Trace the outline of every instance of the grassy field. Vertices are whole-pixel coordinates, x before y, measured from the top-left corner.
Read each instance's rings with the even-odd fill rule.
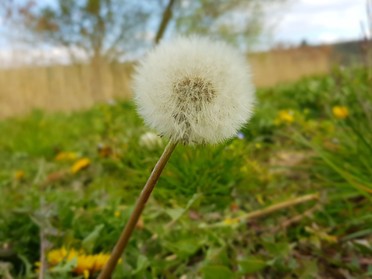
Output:
[[[206,279],[253,278],[368,278],[372,275],[372,120],[371,71],[365,69],[336,70],[329,75],[304,79],[296,83],[259,91],[255,116],[236,138],[222,145],[198,147],[179,146],[171,158],[135,231],[125,255],[117,268],[114,278],[202,278]],[[95,278],[127,219],[136,198],[167,141],[147,134],[149,131],[137,115],[132,102],[109,102],[85,111],[69,113],[46,113],[35,111],[27,116],[0,121],[0,278],[36,278],[40,259],[49,263],[48,278]]]

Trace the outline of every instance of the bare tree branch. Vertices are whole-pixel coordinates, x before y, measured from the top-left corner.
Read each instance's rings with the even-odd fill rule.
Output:
[[[160,40],[161,40],[168,25],[172,17],[172,9],[175,2],[175,0],[169,0],[167,5],[162,15],[162,19],[158,28],[155,38],[155,44],[158,44]]]

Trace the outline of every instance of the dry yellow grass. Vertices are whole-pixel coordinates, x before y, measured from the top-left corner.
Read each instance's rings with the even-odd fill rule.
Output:
[[[0,118],[12,116],[26,113],[33,109],[37,108],[49,111],[67,111],[90,107],[94,103],[115,98],[131,98],[130,81],[130,69],[127,65],[115,64],[111,65],[103,64],[96,67],[89,65],[56,66],[42,67],[28,67],[13,69],[0,69]],[[295,49],[274,51],[249,55],[249,59],[253,69],[255,84],[259,87],[274,86],[279,83],[295,81],[304,76],[328,72],[332,63],[330,47],[304,47]]]

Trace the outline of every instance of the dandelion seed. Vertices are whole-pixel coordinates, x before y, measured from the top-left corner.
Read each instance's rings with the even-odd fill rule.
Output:
[[[152,51],[141,63],[134,78],[135,99],[140,113],[148,125],[173,141],[182,142],[186,144],[217,143],[236,135],[237,131],[251,118],[254,101],[254,88],[251,82],[250,70],[246,62],[246,57],[242,56],[233,48],[224,43],[211,41],[205,38],[192,37],[188,38],[179,38],[167,43],[163,43]]]

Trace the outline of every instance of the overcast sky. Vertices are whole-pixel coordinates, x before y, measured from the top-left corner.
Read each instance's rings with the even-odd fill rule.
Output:
[[[366,0],[289,0],[289,3],[285,5],[285,10],[281,12],[281,17],[275,30],[275,41],[298,42],[305,39],[311,43],[323,43],[332,42],[340,40],[347,40],[360,38],[362,34],[361,21],[366,25]]]

